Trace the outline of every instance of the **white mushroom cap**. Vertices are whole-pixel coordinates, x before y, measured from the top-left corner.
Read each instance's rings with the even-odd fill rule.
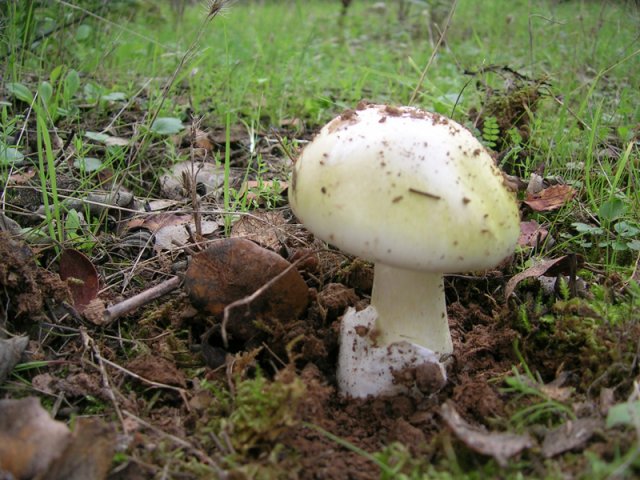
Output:
[[[368,105],[355,111],[347,111],[327,124],[304,150],[295,165],[289,193],[290,204],[297,217],[318,237],[352,254],[398,268],[447,273],[490,268],[512,253],[519,234],[519,212],[513,194],[504,184],[503,176],[479,141],[464,127],[445,117],[415,108]]]

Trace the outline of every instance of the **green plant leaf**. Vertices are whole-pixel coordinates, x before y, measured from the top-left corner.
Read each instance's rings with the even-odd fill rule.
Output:
[[[0,165],[10,165],[23,160],[24,156],[20,151],[13,147],[0,143]]]
[[[83,157],[77,158],[74,162],[74,167],[75,167],[86,172],[93,172],[98,170],[102,168],[103,164],[101,160],[93,157]]]
[[[617,239],[612,242],[611,241],[611,246],[614,251],[626,251],[628,248],[627,242],[624,242],[626,241],[619,239]]]
[[[55,84],[60,77],[63,71],[64,67],[63,65],[59,65],[52,69],[52,70],[49,76],[49,79],[52,84]]]
[[[611,407],[608,412],[606,422],[606,427],[609,428],[622,425],[626,425],[631,426],[640,424],[640,401],[620,403]]]
[[[88,39],[91,34],[93,30],[91,26],[86,24],[82,24],[77,28],[75,37],[77,41],[83,41]]]
[[[105,143],[110,137],[111,139],[110,135],[102,133],[97,132],[87,131],[84,136],[90,139],[101,143]]]
[[[640,250],[640,240],[636,239],[634,239],[627,243],[627,247],[630,249],[638,251]]]
[[[600,235],[604,233],[602,228],[598,227],[579,222],[575,222],[571,224],[575,229],[578,233],[584,233],[592,235]]]
[[[108,101],[122,101],[126,100],[126,94],[122,92],[112,92],[103,96],[102,99]]]
[[[601,205],[598,212],[598,215],[600,219],[606,222],[611,222],[621,217],[625,214],[626,210],[626,206],[622,200],[618,198],[612,198]]]
[[[20,83],[16,82],[6,83],[6,88],[8,92],[19,100],[30,104],[33,100],[33,95],[31,91],[24,85]]]
[[[84,84],[83,90],[83,94],[85,99],[90,102],[95,102],[102,97],[103,87],[93,82],[89,82]]]
[[[150,130],[154,133],[161,135],[170,135],[175,134],[181,131],[184,127],[180,119],[173,117],[160,117],[155,120],[152,125]]]
[[[71,99],[80,88],[80,77],[77,71],[73,69],[70,69],[67,74],[64,81],[64,86],[65,96],[67,101]]]
[[[624,221],[620,221],[614,225],[615,232],[624,237],[636,237],[640,230],[637,226]]]
[[[38,89],[38,93],[42,101],[45,105],[49,105],[53,94],[53,87],[48,81],[44,81],[40,83]]]

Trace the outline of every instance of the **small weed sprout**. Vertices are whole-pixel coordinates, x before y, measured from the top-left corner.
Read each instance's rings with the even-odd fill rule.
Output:
[[[559,420],[567,418],[574,419],[575,415],[569,407],[560,402],[549,397],[542,388],[542,384],[541,380],[529,374],[525,375],[521,374],[515,366],[512,369],[513,375],[504,379],[507,386],[501,389],[505,393],[515,394],[517,399],[522,399],[522,397],[530,397],[532,403],[530,405],[518,408],[511,416],[511,422],[519,430],[524,428],[529,425],[538,424],[555,424]]]
[[[484,145],[490,148],[493,148],[497,146],[497,142],[499,139],[500,133],[500,129],[497,120],[496,116],[490,116],[485,118],[482,128],[482,138]]]

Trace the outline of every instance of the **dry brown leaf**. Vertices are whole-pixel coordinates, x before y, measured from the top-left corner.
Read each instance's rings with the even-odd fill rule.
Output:
[[[548,230],[539,225],[534,219],[526,222],[521,222],[520,227],[520,235],[518,241],[518,245],[522,247],[537,247],[545,240],[548,234]]]
[[[452,430],[456,437],[471,449],[481,454],[493,457],[501,467],[506,467],[510,458],[527,449],[533,447],[533,441],[529,435],[522,435],[507,433],[498,433],[486,431],[483,427],[471,424],[466,421],[459,415],[454,406],[453,402],[449,401],[441,406],[440,413],[448,427]]]
[[[22,185],[26,184],[35,176],[36,170],[32,168],[25,172],[17,173],[12,174],[9,178],[7,184],[10,185]]]
[[[567,256],[563,256],[556,259],[544,260],[538,263],[524,271],[513,276],[508,282],[505,288],[505,298],[509,298],[513,293],[517,285],[522,281],[528,278],[536,278],[545,274],[551,267],[564,260]]]
[[[294,118],[285,118],[280,121],[280,125],[284,127],[289,127],[293,128],[297,130],[301,130],[304,128],[304,124],[303,120],[297,117],[292,117]]]
[[[104,400],[109,400],[109,394],[103,385],[101,377],[98,373],[90,373],[79,371],[74,373],[66,374],[62,377],[57,377],[48,373],[39,374],[32,378],[32,385],[39,390],[55,396],[63,394],[68,398],[81,398],[89,395]]]
[[[194,147],[204,149],[210,152],[213,148],[213,143],[209,140],[207,132],[199,129],[197,129],[194,136]]]
[[[99,280],[98,273],[91,261],[80,251],[73,249],[65,249],[61,255],[59,263],[59,274],[61,279],[66,281],[70,289],[76,310],[81,313],[85,310],[89,303],[96,298],[99,290]]]
[[[292,265],[279,255],[244,238],[229,238],[215,241],[204,251],[194,256],[185,276],[184,285],[193,305],[200,310],[215,315],[222,315],[227,306],[239,300],[247,299],[253,294],[263,288],[265,289],[248,304],[233,310],[230,316],[229,330],[236,339],[252,338],[256,334],[255,317],[274,318],[283,323],[296,319],[306,307],[308,302],[308,287],[296,268],[288,268]],[[271,284],[268,283],[282,273],[278,280]]]
[[[280,250],[288,232],[289,225],[282,211],[276,210],[274,211],[256,211],[249,215],[243,216],[232,226],[231,237],[237,237],[246,238],[253,241],[266,248],[276,251]]]
[[[571,387],[564,387],[551,384],[546,384],[539,387],[541,392],[551,399],[559,402],[563,402],[568,400],[574,392],[574,389]]]
[[[549,458],[567,451],[581,448],[598,429],[602,427],[602,421],[595,418],[583,418],[575,420],[569,420],[564,424],[547,433],[542,444],[542,452],[545,458]]]
[[[32,478],[46,473],[52,461],[61,455],[70,440],[71,435],[67,427],[62,423],[51,419],[49,413],[42,408],[38,399],[34,397],[30,397],[19,400],[0,400],[0,470],[8,472],[17,479]]]
[[[576,193],[575,189],[568,185],[554,185],[534,194],[528,194],[527,199],[523,202],[535,211],[550,211],[559,209],[575,197]]]
[[[29,339],[27,336],[21,336],[8,339],[0,338],[0,385],[4,382],[20,359],[27,346]]]
[[[180,200],[191,197],[191,192],[185,190],[184,180],[184,176],[190,179],[192,184],[200,194],[214,194],[222,188],[224,184],[224,172],[221,167],[209,162],[197,162],[186,161],[173,165],[169,171],[161,177],[161,192],[167,198],[176,200]]]
[[[115,450],[116,436],[114,429],[95,418],[81,418],[76,419],[75,429],[66,447],[61,456],[55,459],[46,471],[37,476],[34,480],[102,480],[106,478],[110,468]]]
[[[166,226],[179,225],[183,225],[192,221],[193,219],[192,215],[188,214],[178,214],[170,212],[160,213],[152,215],[147,215],[143,217],[138,217],[130,220],[127,224],[127,229],[143,228],[155,233],[160,229]]]
[[[154,249],[157,251],[164,250],[172,250],[178,247],[188,244],[191,237],[187,228],[187,226],[195,237],[196,231],[195,221],[188,224],[182,225],[172,225],[163,227],[156,232]],[[200,220],[201,235],[205,237],[212,234],[218,230],[221,226],[219,222],[212,220]]]

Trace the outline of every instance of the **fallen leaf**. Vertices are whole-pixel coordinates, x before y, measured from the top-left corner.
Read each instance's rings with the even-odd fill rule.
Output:
[[[232,226],[231,237],[239,237],[246,238],[253,241],[263,247],[276,251],[282,248],[283,239],[288,237],[291,227],[285,217],[283,212],[278,210],[272,211],[264,211],[258,210],[249,215],[243,216]]]
[[[199,195],[208,195],[220,192],[224,184],[224,180],[225,176],[224,171],[221,167],[209,162],[197,162],[185,161],[173,165],[169,171],[161,177],[160,182],[161,191],[164,196],[170,199],[179,200],[190,198],[191,192],[186,191],[183,175],[188,177]]]
[[[71,435],[67,427],[63,423],[53,420],[46,411],[42,408],[38,399],[33,397],[16,400],[0,400],[0,469],[11,474],[15,479],[32,478],[46,473],[51,462],[62,454],[70,440]]]
[[[22,185],[27,184],[34,176],[37,170],[33,169],[30,169],[25,172],[19,173],[15,173],[10,176],[7,182],[8,185]]]
[[[195,147],[203,149],[210,151],[213,149],[213,143],[209,140],[207,132],[203,131],[204,130],[197,129],[195,133],[193,142]]]
[[[564,255],[556,259],[542,260],[526,270],[515,275],[509,280],[505,288],[505,298],[509,298],[513,293],[520,282],[528,278],[537,278],[548,273],[551,275],[564,274],[570,274],[572,268],[570,264],[572,260],[573,255]],[[575,255],[576,261],[576,268],[580,266],[583,262],[583,258],[579,255]]]
[[[26,336],[21,336],[8,339],[0,339],[0,385],[6,380],[17,363],[19,362],[22,355],[27,346],[29,338]]]
[[[22,227],[14,220],[8,217],[3,213],[0,212],[0,231],[5,231],[12,236],[19,237],[23,232]]]
[[[529,181],[526,188],[527,195],[534,195],[540,193],[544,188],[544,178],[540,174],[533,172],[535,173],[531,173]]]
[[[529,435],[522,435],[507,433],[500,433],[488,432],[482,426],[472,425],[463,419],[455,409],[453,402],[449,401],[441,405],[440,413],[448,426],[456,436],[460,440],[469,448],[481,454],[493,457],[501,467],[506,467],[510,458],[527,449],[533,447],[533,441]]]
[[[167,250],[172,250],[178,247],[188,244],[190,238],[187,225],[195,236],[196,230],[196,226],[194,222],[190,222],[179,225],[168,225],[164,226],[157,231],[155,235],[155,245],[154,247],[156,251]],[[210,235],[220,228],[220,224],[216,221],[212,220],[200,220],[201,233],[204,236]]]
[[[534,219],[529,221],[520,223],[520,235],[518,241],[518,245],[521,247],[537,247],[543,243],[548,234],[548,230],[539,225]]]
[[[82,253],[74,249],[65,249],[61,255],[59,265],[59,274],[61,279],[67,282],[70,289],[76,310],[82,313],[89,303],[96,298],[99,290],[99,280],[98,273],[91,261]]]
[[[575,391],[572,387],[563,387],[550,384],[545,385],[540,385],[540,391],[548,397],[553,400],[560,402],[567,401]]]
[[[47,471],[37,476],[34,480],[102,480],[106,478],[111,466],[116,442],[116,434],[112,427],[95,418],[80,418],[76,419],[73,433],[61,456],[55,459],[47,469]]]
[[[195,235],[196,231],[196,226],[192,215],[170,213],[166,212],[131,219],[127,224],[128,230],[142,228],[155,233],[155,247],[156,251],[165,250],[171,250],[188,243],[189,237],[187,226]],[[202,219],[200,222],[201,232],[203,236],[209,235],[215,232],[221,226],[219,222],[211,220]]]
[[[249,240],[241,238],[229,238],[215,241],[204,251],[194,256],[185,276],[184,285],[193,305],[201,311],[220,316],[229,304],[247,298],[264,288],[262,292],[245,305],[234,310],[231,316],[228,329],[238,339],[251,338],[256,332],[254,324],[257,316],[277,319],[282,323],[297,319],[306,307],[308,302],[308,288],[297,269],[291,268],[291,264],[279,255],[261,247]],[[272,284],[268,283],[281,273],[283,275]]]
[[[297,117],[292,117],[294,118],[287,118],[281,119],[280,124],[283,127],[290,127],[297,130],[301,130],[304,128],[304,124],[303,120]]]
[[[164,210],[175,207],[180,203],[176,200],[158,199],[155,200],[151,200],[146,203],[145,207],[146,211],[151,212],[155,212]]]
[[[550,211],[559,209],[575,197],[576,193],[575,189],[568,185],[555,185],[542,190],[537,193],[531,193],[527,195],[527,199],[523,202],[535,211]]]
[[[542,453],[544,457],[550,458],[564,452],[582,447],[597,430],[602,427],[602,423],[599,419],[593,418],[583,418],[575,420],[570,420],[546,434],[542,446]]]
[[[102,379],[98,373],[87,373],[79,370],[78,372],[67,374],[61,377],[57,377],[49,373],[38,374],[31,379],[32,385],[40,391],[56,396],[57,395],[64,394],[66,398],[81,398],[89,395],[96,398],[108,401],[110,397],[108,392],[102,383]]]
[[[127,223],[127,229],[143,228],[155,233],[162,228],[168,226],[185,225],[193,220],[193,216],[189,214],[178,214],[170,212],[165,213],[161,213],[143,216],[132,219]]]

